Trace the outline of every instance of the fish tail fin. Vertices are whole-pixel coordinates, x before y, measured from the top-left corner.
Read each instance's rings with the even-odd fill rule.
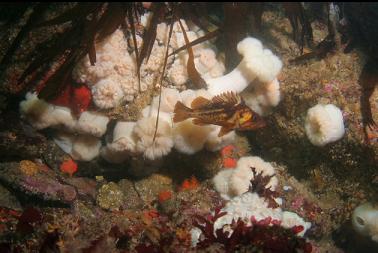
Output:
[[[175,106],[174,110],[174,114],[173,121],[175,123],[183,121],[191,117],[190,113],[192,112],[192,109],[189,108],[182,103],[183,102],[178,101]]]

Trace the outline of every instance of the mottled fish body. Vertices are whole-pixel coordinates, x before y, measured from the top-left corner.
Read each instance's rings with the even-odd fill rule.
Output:
[[[198,97],[192,101],[191,109],[180,102],[176,103],[174,111],[175,114],[173,120],[175,123],[180,122],[189,118],[194,118],[193,123],[197,125],[205,125],[212,124],[222,126],[222,127],[218,136],[220,137],[233,130],[253,130],[266,126],[265,121],[255,112],[246,105],[240,96],[232,92],[226,92],[214,97],[210,100],[203,97]]]

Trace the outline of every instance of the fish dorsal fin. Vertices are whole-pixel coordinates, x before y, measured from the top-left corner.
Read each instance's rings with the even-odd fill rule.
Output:
[[[243,101],[241,96],[231,91],[229,91],[220,94],[212,98],[212,103],[217,104],[215,105],[220,105],[233,106],[242,103],[242,101]]]
[[[211,102],[211,101],[201,96],[200,96],[196,98],[192,101],[191,106],[192,109],[199,109],[204,107],[210,104]]]

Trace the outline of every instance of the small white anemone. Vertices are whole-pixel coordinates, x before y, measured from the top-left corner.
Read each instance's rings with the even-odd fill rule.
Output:
[[[199,57],[195,58],[195,65],[197,70],[201,75],[202,76],[207,73],[218,63],[217,60],[216,56],[215,51],[210,48],[202,48],[198,50]]]
[[[161,93],[160,110],[162,112],[173,113],[176,103],[181,100],[180,94],[178,90],[169,88],[163,88]],[[153,109],[157,110],[159,106],[159,95],[154,97],[151,105]]]
[[[185,90],[181,92],[180,91],[180,95],[182,103],[188,107],[190,107],[192,102],[196,97],[196,93],[195,91],[191,89],[186,89],[188,90]]]
[[[207,150],[212,151],[217,151],[230,144],[234,142],[236,137],[235,131],[232,131],[223,136],[219,137],[218,138],[219,131],[220,133],[221,126],[211,125],[212,129],[213,129],[208,136],[207,140],[205,145]]]
[[[101,141],[97,138],[90,136],[77,136],[74,141],[73,143],[72,150],[72,156],[75,160],[88,161],[92,160],[93,159],[98,156],[100,151],[101,145]]]
[[[242,95],[247,106],[251,108],[256,112],[261,115],[266,115],[272,107],[277,106],[281,98],[279,82],[276,77],[273,81],[266,83],[262,83],[260,82],[254,86],[249,88],[242,92],[241,96]]]
[[[77,121],[76,120],[73,116],[70,109],[68,107],[58,106],[54,106],[52,111],[50,111],[50,117],[52,122],[51,126],[63,126],[67,129],[72,131],[75,130],[76,125]]]
[[[285,228],[291,228],[295,226],[301,226],[304,228],[301,232],[297,233],[297,235],[303,237],[305,233],[311,226],[311,222],[307,222],[301,217],[296,213],[287,211],[283,211],[282,214],[282,221],[281,226]]]
[[[266,187],[267,188],[271,187],[272,191],[276,189],[278,182],[277,177],[273,176],[275,174],[275,170],[271,164],[256,156],[250,156],[246,157],[243,157],[238,160],[236,168],[230,178],[230,184],[229,188],[230,190],[230,194],[237,196],[242,194],[248,191],[250,185],[250,181],[255,177],[251,169],[251,168],[255,168],[255,173],[260,173],[264,176],[272,176]]]
[[[221,211],[227,213],[215,221],[214,228],[215,230],[219,228],[227,229],[230,227],[225,225],[231,224],[234,220],[242,219],[248,226],[252,225],[251,218],[253,215],[257,222],[264,219],[270,217],[275,220],[281,220],[282,216],[282,209],[278,207],[274,209],[268,207],[268,202],[263,198],[261,198],[255,193],[248,192],[240,196],[235,197],[231,199]],[[232,233],[231,228],[230,235],[230,237]]]
[[[174,124],[173,133],[174,145],[177,150],[182,153],[191,155],[199,151],[203,148],[208,137],[212,130],[212,126],[199,126],[192,123],[192,119],[188,119],[181,122]]]
[[[109,122],[109,118],[105,116],[92,112],[86,111],[82,113],[81,114],[77,122],[76,128],[79,132],[84,133],[86,133],[97,137],[101,137],[106,131],[108,122]]]
[[[39,129],[43,129],[52,125],[53,123],[51,117],[51,113],[54,109],[54,106],[47,103],[43,100],[39,99],[36,93],[30,93],[29,91],[26,95],[26,100],[23,100],[20,104],[20,109],[21,115],[25,117],[34,128]]]
[[[319,104],[308,110],[305,122],[305,126],[306,134],[312,144],[318,146],[323,146],[329,143],[334,142],[342,138],[345,132],[344,126],[343,117],[341,110],[332,104],[323,105]]]
[[[229,184],[230,178],[233,172],[233,170],[231,169],[226,169],[217,173],[215,177],[213,179],[213,183],[215,188],[217,192],[221,194],[221,196],[225,199],[230,199],[229,196]]]
[[[160,113],[158,110],[158,107],[155,107],[150,105],[142,109],[142,116],[145,117],[157,117],[159,112],[159,120],[161,119],[166,121],[172,126],[173,123],[172,122],[173,115],[172,113],[164,112],[160,110]]]
[[[101,80],[92,87],[92,94],[94,103],[100,108],[105,109],[107,109],[115,107],[119,104],[124,94],[119,84],[112,79],[111,78],[107,78]]]
[[[120,152],[129,152],[133,153],[136,152],[136,144],[137,138],[133,130],[136,124],[136,122],[117,122],[113,132],[113,142],[107,145],[109,150],[109,151]]]
[[[159,120],[155,141],[153,138],[155,133],[156,121],[156,116],[151,117],[139,119],[134,127],[134,131],[138,139],[136,145],[137,151],[143,153],[146,158],[153,160],[160,158],[168,154],[171,150],[173,146],[172,135],[170,124],[166,121],[161,118]]]
[[[375,207],[372,203],[367,202],[359,206],[353,211],[352,218],[352,223],[355,230],[360,234],[370,236],[372,240],[378,242],[378,208],[377,204]]]
[[[208,86],[208,90],[213,96],[228,91],[233,91],[237,93],[242,92],[255,78],[264,83],[271,82],[279,73],[282,67],[282,63],[277,56],[275,56],[269,49],[264,49],[260,41],[252,37],[248,37],[238,43],[237,50],[243,57],[243,58],[239,65],[231,72],[223,76],[217,78],[207,79],[206,82]]]
[[[54,127],[63,126],[67,129],[73,131],[76,125],[76,119],[72,116],[70,108],[59,106],[55,106],[45,102],[45,101],[38,98],[36,93],[26,93],[26,99],[20,103],[20,111],[23,116],[28,120],[31,125],[37,129],[43,129],[49,127]]]
[[[174,63],[171,66],[167,71],[167,74],[170,81],[176,85],[174,86],[180,86],[186,83],[189,79],[186,65],[184,65],[180,59],[175,59]]]

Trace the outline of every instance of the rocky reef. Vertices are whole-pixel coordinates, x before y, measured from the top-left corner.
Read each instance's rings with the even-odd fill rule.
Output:
[[[306,252],[372,252],[377,249],[375,227],[378,178],[377,156],[378,144],[374,129],[366,135],[359,80],[366,57],[363,51],[355,50],[345,54],[340,44],[321,57],[301,57],[316,50],[309,45],[301,48],[292,37],[292,20],[285,17],[281,9],[268,3],[261,17],[261,30],[255,34],[258,38],[244,35],[235,45],[240,60],[231,69],[225,61],[225,53],[217,40],[210,39],[184,50],[188,43],[205,36],[207,32],[197,23],[182,19],[173,23],[157,22],[155,39],[148,58],[138,66],[137,58],[154,15],[153,9],[146,5],[136,27],[135,38],[121,26],[95,44],[96,63],[90,53],[73,65],[68,84],[55,99],[42,99],[38,95],[44,87],[37,86],[22,94],[18,93],[14,75],[26,67],[18,62],[12,63],[13,71],[2,73],[0,99],[0,252]],[[253,131],[232,131],[220,137],[221,125],[197,124],[190,119],[174,122],[175,108],[178,102],[195,109],[194,100],[199,97],[206,101],[217,101],[227,90],[241,95],[245,104],[266,121],[266,127]],[[321,44],[330,31],[324,20],[311,16],[314,44]],[[201,89],[197,88],[190,72],[191,59],[205,84]],[[38,44],[45,30],[65,28],[58,26],[30,33],[30,44]],[[53,17],[67,9],[69,5],[48,10],[47,16]],[[372,102],[372,117],[377,119],[378,107]],[[378,97],[374,92],[371,101]]]

